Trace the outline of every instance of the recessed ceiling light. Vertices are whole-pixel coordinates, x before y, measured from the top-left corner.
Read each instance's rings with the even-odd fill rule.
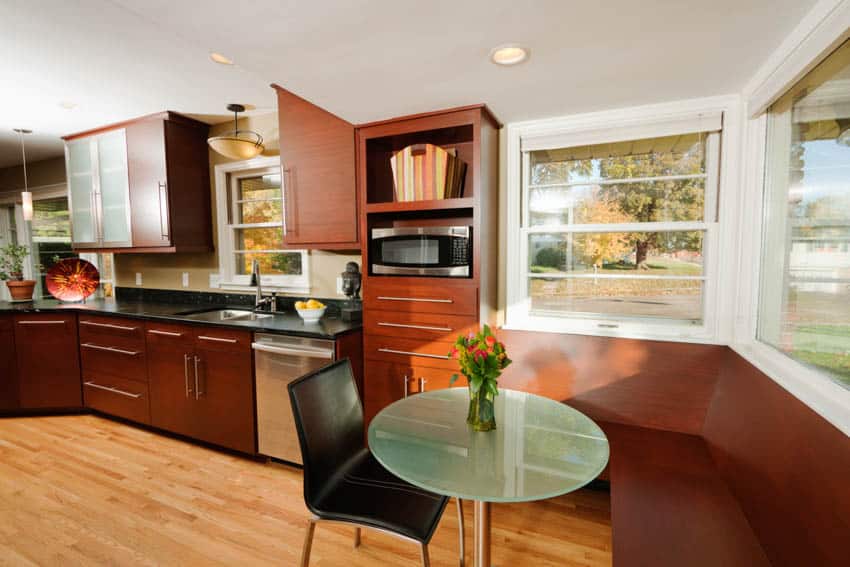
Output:
[[[508,44],[499,46],[491,50],[490,57],[493,63],[506,66],[519,64],[528,59],[530,51],[526,48],[515,44]]]
[[[77,107],[77,103],[70,101],[59,101],[58,106],[66,110],[71,110]]]
[[[225,56],[217,52],[210,52],[210,59],[215,62],[224,65],[233,65],[233,61]]]

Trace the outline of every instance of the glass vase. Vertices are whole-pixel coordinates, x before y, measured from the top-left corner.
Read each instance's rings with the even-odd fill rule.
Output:
[[[468,409],[467,423],[471,425],[475,431],[489,431],[496,428],[494,409],[494,395],[482,387],[477,392],[473,392],[471,385],[469,391],[470,396],[469,411]]]

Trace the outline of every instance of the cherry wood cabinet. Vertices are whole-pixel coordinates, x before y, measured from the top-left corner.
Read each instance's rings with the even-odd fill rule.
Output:
[[[0,316],[0,411],[17,409],[18,405],[18,386],[15,355],[14,330],[12,316]]]
[[[255,435],[253,367],[250,332],[226,329],[147,322],[146,333],[150,395],[151,423],[157,427],[246,453],[254,453],[256,449]]]
[[[360,249],[357,184],[355,170],[355,134],[353,125],[274,84],[277,93],[280,142],[280,152],[284,198],[285,245],[290,248],[341,249]]]
[[[53,408],[77,408],[82,406],[82,396],[80,366],[78,347],[77,316],[50,313],[15,315],[14,320],[14,334],[21,409]]]
[[[68,174],[72,199],[70,203],[72,220],[75,226],[74,247],[121,252],[196,252],[212,250],[212,224],[208,150],[206,142],[208,131],[206,124],[172,112],[164,112],[64,137],[68,148]],[[123,171],[109,175],[125,174],[129,190],[129,205],[116,213],[104,200],[102,182],[88,185],[86,161],[76,155],[85,156],[85,141],[97,139],[112,133],[122,133],[126,142],[126,154]],[[110,245],[110,240],[104,238],[104,229],[114,223],[117,213],[128,216],[130,239],[118,245]],[[88,232],[92,232],[95,238],[89,238]],[[107,175],[106,171],[100,171],[100,175]]]

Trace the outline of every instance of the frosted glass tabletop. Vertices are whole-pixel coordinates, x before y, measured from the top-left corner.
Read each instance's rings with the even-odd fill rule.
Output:
[[[559,402],[519,391],[501,390],[495,401],[496,431],[475,432],[466,422],[469,399],[468,388],[451,388],[422,393],[399,400],[382,410],[370,423],[368,434],[369,446],[377,460],[397,476],[419,487],[444,495],[488,502],[512,502],[544,499],[576,490],[596,478],[608,462],[609,452],[608,441],[601,429],[582,413]]]

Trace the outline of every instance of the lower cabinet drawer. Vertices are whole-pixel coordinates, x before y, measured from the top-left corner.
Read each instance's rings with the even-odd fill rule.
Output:
[[[136,347],[124,345],[119,346],[106,341],[80,340],[80,351],[82,371],[84,375],[94,375],[99,376],[108,375],[146,382],[147,378],[146,358],[143,345]]]
[[[405,365],[427,365],[431,367],[445,369],[458,369],[457,361],[448,358],[448,354],[453,346],[451,342],[410,339],[405,338],[370,335],[365,335],[364,340],[364,358],[368,360],[376,360]]]
[[[83,383],[84,402],[86,407],[141,423],[150,424],[149,397],[147,384],[114,377],[100,377],[90,374],[84,374]]]
[[[367,334],[392,336],[406,338],[454,342],[460,334],[465,334],[478,331],[480,327],[477,318],[468,316],[381,310],[366,310],[363,314],[364,329]]]

